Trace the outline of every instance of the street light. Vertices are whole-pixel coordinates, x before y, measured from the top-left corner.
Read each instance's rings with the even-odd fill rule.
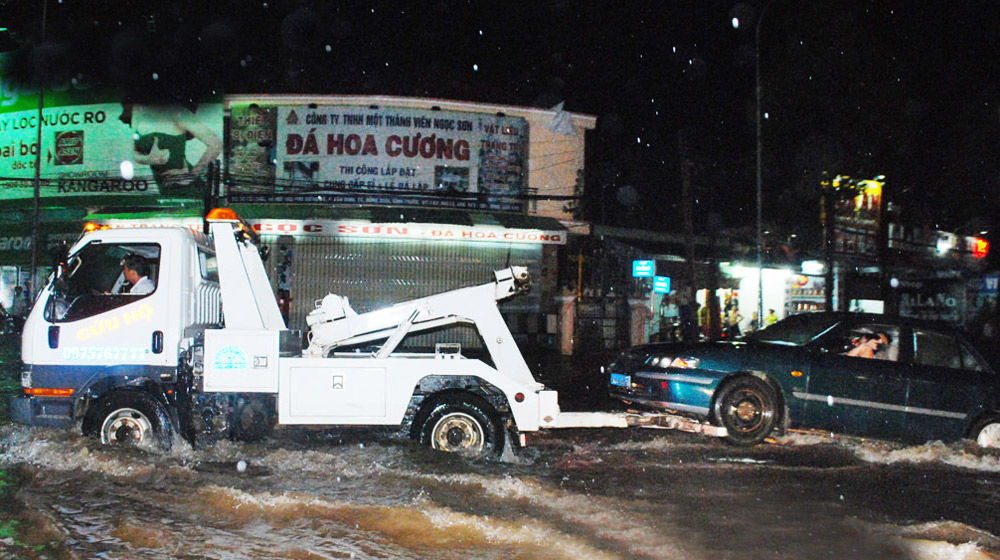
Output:
[[[762,174],[762,104],[760,62],[760,34],[761,26],[765,13],[775,0],[769,0],[767,4],[761,9],[756,18],[754,43],[755,51],[755,91],[756,113],[756,211],[757,243],[758,295],[758,328],[762,325],[763,316],[763,254],[764,248],[762,214],[763,199]],[[737,29],[741,26],[738,15],[732,18],[732,26]]]

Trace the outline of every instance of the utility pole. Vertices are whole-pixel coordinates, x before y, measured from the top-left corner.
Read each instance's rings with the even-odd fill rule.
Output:
[[[36,276],[39,257],[40,233],[39,229],[40,215],[40,171],[42,160],[42,135],[45,81],[39,74],[39,94],[37,128],[35,168],[33,188],[33,209],[31,243],[31,268],[30,272],[31,284],[31,297],[34,298],[37,294]],[[45,38],[47,15],[47,0],[42,0],[41,38],[40,45],[44,44]],[[37,68],[38,73],[44,72],[41,68]]]
[[[690,305],[695,301],[694,287],[696,286],[695,243],[693,219],[693,197],[690,170],[692,163],[688,155],[689,147],[685,129],[680,129],[678,133],[679,153],[681,161],[682,201],[685,242],[687,277],[687,286],[683,289]]]

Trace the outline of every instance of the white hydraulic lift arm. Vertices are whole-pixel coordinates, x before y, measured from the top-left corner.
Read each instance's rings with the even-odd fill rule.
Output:
[[[473,324],[484,341],[498,371],[529,386],[538,385],[531,374],[496,305],[497,301],[527,291],[530,283],[527,268],[515,266],[493,272],[496,278],[494,282],[459,289],[399,303],[382,309],[360,314],[354,311],[345,297],[332,294],[325,297],[322,302],[306,319],[310,329],[307,355],[326,356],[331,350],[383,339],[386,340],[371,357],[388,357],[407,334],[419,332],[456,324]]]
[[[405,335],[459,323],[471,324],[478,328],[500,371],[523,377],[525,381],[536,383],[494,303],[529,289],[529,276],[524,266],[495,271],[496,282],[442,293],[394,305],[383,309],[361,314],[354,312],[346,298],[331,294],[306,319],[310,326],[310,344],[308,353],[325,357],[332,349],[381,340],[387,340],[372,356],[381,358],[390,355]],[[569,428],[618,428],[639,427],[678,430],[720,437],[726,436],[726,429],[677,415],[665,413],[603,412],[563,412],[559,410],[556,392],[545,390],[539,427],[548,429]]]

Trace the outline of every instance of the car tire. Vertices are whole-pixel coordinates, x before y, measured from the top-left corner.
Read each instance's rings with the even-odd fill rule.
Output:
[[[752,445],[762,442],[773,430],[778,423],[779,417],[777,398],[773,389],[764,381],[756,377],[744,376],[729,381],[721,388],[713,405],[713,421],[728,430],[727,441],[739,445]]]
[[[134,447],[167,452],[171,448],[173,433],[172,424],[166,409],[150,394],[137,390],[115,392],[101,399],[95,409],[86,435],[98,436],[102,444],[111,446]]]
[[[977,443],[980,447],[996,449],[1000,447],[1000,415],[996,414],[989,414],[980,419],[975,423],[970,431],[970,438]]]
[[[414,422],[415,438],[423,444],[437,450],[454,453],[470,458],[492,457],[497,459],[502,454],[504,445],[503,429],[498,415],[490,404],[480,397],[470,394],[448,393],[432,400],[423,407]]]

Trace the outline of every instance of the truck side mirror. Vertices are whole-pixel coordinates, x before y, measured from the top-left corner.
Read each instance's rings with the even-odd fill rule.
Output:
[[[50,325],[48,331],[48,345],[50,349],[56,349],[59,345],[59,341],[60,327],[56,325]]]
[[[60,270],[64,269],[68,263],[69,255],[69,248],[65,241],[61,242],[50,250],[50,254],[53,262],[53,268]]]

